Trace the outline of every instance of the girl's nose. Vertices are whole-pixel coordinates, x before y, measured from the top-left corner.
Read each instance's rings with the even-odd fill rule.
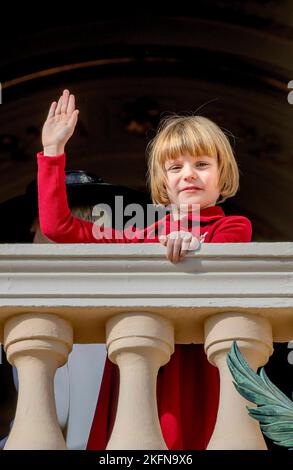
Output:
[[[189,165],[184,168],[184,178],[185,180],[196,179],[197,177],[197,173],[195,168]]]

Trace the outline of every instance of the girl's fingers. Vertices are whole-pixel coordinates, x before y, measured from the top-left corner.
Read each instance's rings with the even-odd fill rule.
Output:
[[[198,238],[193,236],[191,236],[191,239],[183,239],[180,256],[181,259],[185,257],[190,251],[194,251],[197,250],[200,244]]]
[[[180,261],[182,259],[187,255],[188,251],[189,250],[181,250],[180,257]]]
[[[79,110],[75,110],[72,114],[67,124],[69,126],[67,127],[72,127],[74,128],[77,122],[78,118]]]
[[[75,109],[75,99],[74,95],[71,94],[69,97],[68,105],[67,110],[67,114],[71,115]]]
[[[49,110],[47,118],[48,119],[52,117],[54,117],[56,108],[57,106],[57,102],[53,101],[55,102],[52,102],[52,103]]]
[[[174,263],[178,262],[190,251],[196,250],[200,244],[198,238],[187,232],[172,232],[167,236],[163,235],[159,237],[159,241],[165,246],[167,246],[167,259]]]
[[[190,248],[192,237],[191,233],[190,236],[191,237],[186,237],[182,239],[182,250],[187,252]]]
[[[59,97],[58,103],[55,111],[55,115],[57,115],[61,114],[61,108],[63,99],[63,95]]]
[[[173,261],[173,250],[174,240],[172,239],[168,239],[167,246],[167,252],[166,256],[169,261]]]
[[[182,245],[182,241],[184,241],[180,238],[176,238],[178,239],[175,239],[173,247],[173,262],[175,263],[179,261],[180,260],[180,256]]]
[[[69,97],[70,94],[68,90],[65,90],[63,91],[62,100],[61,113],[66,113],[68,105]]]
[[[200,243],[197,237],[192,237],[189,248],[190,251],[194,250],[198,249],[198,248],[200,244]]]

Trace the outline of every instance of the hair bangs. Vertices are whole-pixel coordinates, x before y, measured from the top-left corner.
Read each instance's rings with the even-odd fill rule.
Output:
[[[168,129],[168,126],[161,132],[166,135],[161,135],[161,141],[159,144],[159,155],[158,155],[160,163],[163,164],[169,160],[174,160],[181,155],[201,156],[206,155],[213,157],[217,157],[217,147],[215,143],[214,135],[206,129],[200,129],[190,123],[185,121],[184,124],[182,121],[177,123]]]

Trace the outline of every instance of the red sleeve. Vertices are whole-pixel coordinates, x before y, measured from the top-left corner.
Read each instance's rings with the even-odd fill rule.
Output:
[[[222,223],[220,225],[215,231],[211,240],[209,241],[212,243],[237,243],[250,242],[252,237],[252,229],[251,222],[246,217],[240,216],[229,216],[222,219]]]
[[[113,229],[107,229],[103,232],[91,222],[73,217],[68,206],[65,179],[65,164],[66,158],[65,154],[51,157],[45,157],[41,151],[38,155],[38,191],[39,219],[41,231],[51,240],[57,243],[111,243],[119,241],[123,243],[123,237],[115,237]]]

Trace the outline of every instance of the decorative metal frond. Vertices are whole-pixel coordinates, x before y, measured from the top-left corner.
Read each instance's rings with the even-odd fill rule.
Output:
[[[271,382],[265,372],[264,368],[261,369],[259,375],[252,370],[242,355],[235,341],[234,341],[230,351],[227,357],[227,363],[234,380],[234,384],[238,392],[246,399],[257,405],[257,408],[247,408],[250,416],[259,421],[261,429],[266,436],[272,440],[275,444],[286,447],[293,447],[293,402]]]

